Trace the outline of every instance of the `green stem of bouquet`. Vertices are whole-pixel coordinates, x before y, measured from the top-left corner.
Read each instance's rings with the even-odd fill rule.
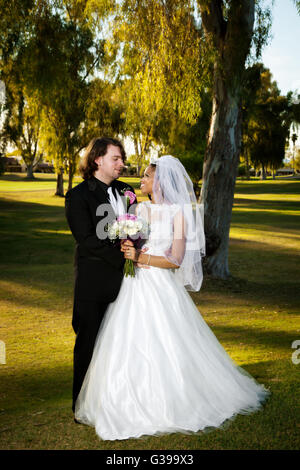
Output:
[[[125,262],[124,269],[124,276],[129,276],[134,277],[135,275],[135,270],[133,261],[129,259],[128,258]]]

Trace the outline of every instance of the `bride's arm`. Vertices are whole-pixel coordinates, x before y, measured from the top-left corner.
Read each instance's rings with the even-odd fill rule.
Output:
[[[121,249],[124,253],[124,258],[133,260],[134,262],[138,263],[139,267],[143,267],[152,266],[161,268],[174,269],[179,268],[179,266],[170,262],[163,256],[157,256],[144,253],[135,249],[132,242],[128,241],[121,244]]]
[[[145,253],[142,253],[138,251],[132,246],[127,245],[123,244],[120,250],[124,252],[124,259],[130,259],[136,262],[140,265],[152,266],[162,268],[171,269],[175,269],[181,267],[171,262],[163,256],[157,256]]]
[[[168,261],[164,256],[158,256],[152,255],[145,253],[137,253],[137,257],[136,261],[140,264],[152,266],[162,268],[172,269],[176,269],[181,267]],[[124,254],[125,258],[127,257]]]
[[[158,256],[145,253],[138,252],[134,247],[125,245],[121,249],[124,253],[125,259],[131,259],[139,264],[162,268],[171,269],[178,269],[183,259],[185,251],[184,222],[183,214],[180,211],[174,218],[174,237],[172,245],[170,249],[166,254],[166,256]]]

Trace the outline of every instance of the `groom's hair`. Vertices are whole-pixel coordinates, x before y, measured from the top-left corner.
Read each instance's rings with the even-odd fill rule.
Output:
[[[100,156],[104,156],[107,152],[107,146],[111,145],[119,147],[122,155],[123,163],[126,159],[126,155],[125,150],[122,143],[118,140],[113,138],[105,137],[98,137],[91,140],[86,149],[82,162],[80,166],[80,172],[83,178],[84,179],[88,179],[93,176],[95,171],[97,171],[98,167],[94,160]]]

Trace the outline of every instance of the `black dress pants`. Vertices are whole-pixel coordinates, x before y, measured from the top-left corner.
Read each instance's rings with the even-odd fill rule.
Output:
[[[73,395],[72,410],[75,411],[75,404],[78,396],[86,373],[92,357],[95,342],[99,328],[106,310],[109,304],[93,301],[83,301],[75,300],[74,304],[72,325],[76,335],[76,339],[74,349],[73,376]]]

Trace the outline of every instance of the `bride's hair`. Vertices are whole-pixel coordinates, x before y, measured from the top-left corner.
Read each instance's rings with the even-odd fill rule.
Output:
[[[124,148],[122,144],[119,140],[111,138],[105,137],[99,137],[91,140],[86,149],[83,159],[82,163],[80,166],[80,172],[84,180],[91,178],[97,170],[99,166],[95,163],[95,159],[106,154],[108,146],[111,145],[119,147],[122,155],[123,163],[126,159],[126,156]]]
[[[174,169],[170,168],[169,178],[169,182],[170,186],[172,189],[173,193],[178,195],[178,197],[180,197],[179,188],[176,179],[176,171],[175,173]],[[154,172],[156,169],[157,165],[154,163],[150,163],[150,166]],[[161,197],[164,197],[162,188],[158,189],[161,191]],[[148,194],[148,197],[151,201],[151,196],[152,195]]]
[[[178,158],[169,155],[165,155],[160,157],[156,163],[156,170],[154,173],[154,177],[152,193],[155,199],[156,204],[160,204],[164,212],[167,205],[172,206],[178,216],[176,222],[180,221],[181,231],[176,230],[176,238],[174,233],[174,243],[179,244],[184,244],[184,256],[180,263],[180,267],[176,271],[176,275],[178,279],[188,290],[197,291],[200,289],[203,278],[202,265],[202,259],[205,255],[205,235],[202,214],[193,189],[193,184],[185,168]],[[167,251],[164,256],[174,258],[172,254]]]
[[[173,194],[177,194],[178,197],[180,197],[179,189],[178,184],[176,180],[177,175],[175,170],[171,167],[168,175],[168,183],[170,186],[171,189],[172,187]],[[162,187],[160,187],[164,185],[162,184],[159,185],[160,196],[162,199],[163,201],[164,197],[164,192]],[[157,166],[155,163],[151,163],[149,166],[151,167],[153,171],[155,171]],[[151,201],[151,197],[148,193],[148,197]],[[168,200],[164,201],[167,202],[167,201]]]
[[[151,162],[149,166],[152,168],[153,171],[157,170],[156,169],[156,164],[152,163]],[[151,198],[151,196],[149,193],[148,196],[149,200],[153,200]]]

